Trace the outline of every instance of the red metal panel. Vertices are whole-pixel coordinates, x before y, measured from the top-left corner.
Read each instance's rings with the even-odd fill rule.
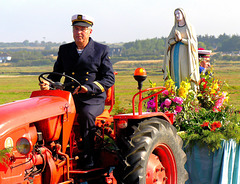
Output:
[[[60,97],[52,96],[46,96],[42,97],[34,97],[29,99],[17,101],[11,103],[5,104],[0,106],[0,139],[4,134],[10,130],[14,130],[14,129],[22,126],[29,123],[34,122],[51,117],[66,113],[65,112],[65,105],[69,106],[68,101],[65,99]]]

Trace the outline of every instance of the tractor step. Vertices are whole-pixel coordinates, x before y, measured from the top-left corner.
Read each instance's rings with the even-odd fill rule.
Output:
[[[75,183],[76,182],[80,182],[82,184],[81,182],[85,182],[86,180],[86,182],[91,180],[92,181],[99,181],[99,179],[104,177],[104,178],[109,175],[109,167],[108,169],[106,168],[95,168],[87,170],[78,169],[74,170],[70,170],[69,173],[71,178],[74,178]],[[86,184],[88,183],[83,183]]]
[[[93,169],[85,170],[81,169],[71,170],[68,172],[71,174],[85,174],[94,172],[103,171],[104,170],[105,172],[106,168],[91,168]]]

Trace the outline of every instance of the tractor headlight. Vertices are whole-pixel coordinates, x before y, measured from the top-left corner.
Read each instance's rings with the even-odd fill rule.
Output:
[[[33,147],[31,142],[28,138],[22,137],[18,139],[16,145],[16,147],[18,152],[24,155],[26,155],[32,151]]]
[[[125,120],[119,120],[117,124],[118,128],[123,129],[125,129],[128,125],[127,121]]]

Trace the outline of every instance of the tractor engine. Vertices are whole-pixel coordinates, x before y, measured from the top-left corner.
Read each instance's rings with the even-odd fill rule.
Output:
[[[70,93],[65,91],[55,90],[51,90],[47,91],[36,91],[32,93],[30,99],[22,100],[6,104],[0,106],[0,114],[1,118],[0,123],[1,128],[0,131],[0,149],[5,151],[4,161],[0,166],[0,184],[11,183],[28,183],[31,181],[35,183],[57,183],[62,180],[68,180],[69,176],[64,175],[69,168],[69,156],[65,153],[71,132],[76,112],[74,102]],[[63,179],[63,176],[68,177]]]

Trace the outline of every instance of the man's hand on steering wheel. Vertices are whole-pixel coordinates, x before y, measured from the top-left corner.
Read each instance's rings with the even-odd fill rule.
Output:
[[[87,93],[88,91],[88,89],[84,86],[79,86],[74,90],[73,95],[75,94],[82,93]]]
[[[50,88],[50,83],[48,81],[44,80],[40,82],[39,85],[41,90],[49,90]]]
[[[82,93],[86,93],[88,91],[86,87],[82,88],[81,84],[76,79],[72,77],[61,73],[53,72],[46,72],[41,74],[40,74],[38,78],[39,79],[39,83],[41,90],[57,89],[64,90],[65,88],[66,87],[75,84],[73,83],[78,84],[78,86],[74,92],[75,92],[74,94]],[[66,82],[63,84],[60,82],[55,82],[50,79],[44,76],[47,75],[51,75],[49,74],[54,75],[58,75],[58,76],[67,78],[71,80],[71,82]]]

